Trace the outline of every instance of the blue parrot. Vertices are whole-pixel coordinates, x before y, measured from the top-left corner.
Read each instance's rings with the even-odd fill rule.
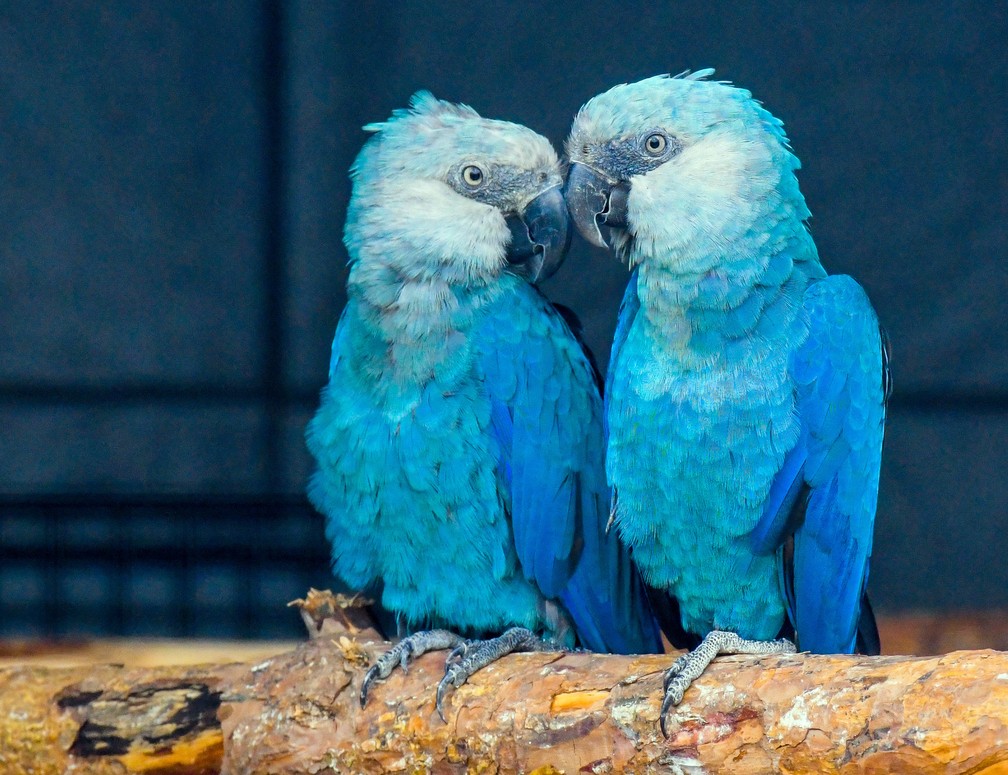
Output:
[[[437,693],[438,712],[448,686],[460,686],[472,673],[509,651],[574,646],[625,653],[662,651],[661,636],[638,573],[625,548],[605,531],[610,497],[604,470],[603,407],[593,363],[572,330],[573,318],[550,304],[531,283],[555,271],[569,246],[569,218],[562,195],[562,168],[549,141],[523,126],[482,118],[469,106],[447,103],[421,91],[385,122],[364,127],[373,134],[352,166],[353,187],[344,234],[350,259],[347,302],[334,337],[328,383],[305,437],[318,466],[309,483],[309,499],[325,516],[334,573],[352,589],[373,593],[411,634],[382,656],[364,677],[360,698],[363,705],[371,683],[429,649],[453,649]]]
[[[590,100],[576,116],[566,146],[571,165],[564,191],[576,227],[589,242],[605,248],[600,226],[607,226],[614,252],[632,271],[619,314],[606,383],[607,475],[613,490],[613,519],[648,584],[675,599],[682,627],[703,641],[668,671],[661,720],[718,653],[780,653],[800,649],[822,653],[879,652],[878,634],[866,595],[889,380],[887,344],[867,295],[851,277],[826,275],[805,222],[810,215],[794,174],[799,166],[780,123],[745,90],[711,80],[706,70],[620,85]]]

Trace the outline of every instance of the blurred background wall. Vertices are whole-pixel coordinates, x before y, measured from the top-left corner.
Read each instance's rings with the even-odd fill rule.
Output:
[[[1008,144],[1006,6],[952,1],[748,4],[725,2],[633,3],[364,2],[40,3],[15,1],[0,4],[0,635],[160,634],[259,637],[298,635],[301,624],[282,604],[311,586],[331,586],[321,519],[302,497],[310,465],[301,436],[326,376],[331,336],[344,301],[345,255],[341,240],[350,162],[365,138],[361,125],[384,118],[419,88],[531,126],[561,145],[572,116],[584,100],[618,82],[705,66],[749,89],[783,120],[803,167],[800,174],[821,256],[830,271],[853,274],[866,288],[891,336],[896,384],[887,435],[870,591],[881,612],[1008,607]],[[566,265],[544,290],[576,310],[604,367],[626,270],[606,254],[576,242]]]

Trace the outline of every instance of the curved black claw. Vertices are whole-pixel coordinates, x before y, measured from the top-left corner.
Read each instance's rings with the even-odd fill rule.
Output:
[[[450,685],[457,688],[463,685],[468,677],[464,669],[457,662],[447,666],[445,674],[439,683],[436,694],[435,706],[438,714],[443,723],[447,723],[443,708],[443,701]]]
[[[365,707],[370,689],[375,681],[386,679],[397,665],[406,673],[411,659],[418,657],[428,651],[447,649],[455,649],[465,642],[460,636],[445,630],[420,631],[403,639],[379,657],[373,666],[368,669],[363,678],[359,698],[361,708]]]
[[[683,669],[688,661],[688,651],[687,654],[681,655],[666,672],[663,679],[663,690],[666,694],[672,681]]]
[[[449,653],[445,661],[447,671],[448,667],[464,658],[473,642],[472,641],[464,640]]]
[[[362,709],[366,706],[367,698],[370,687],[374,681],[378,678],[380,670],[377,664],[369,668],[363,679],[359,695],[359,702]]]
[[[404,639],[380,657],[373,666],[368,669],[363,678],[359,696],[360,705],[362,709],[365,707],[369,691],[375,681],[387,678],[397,664],[405,673],[410,658],[415,649],[408,639]]]
[[[669,711],[678,703],[673,700],[673,695],[666,692],[664,696],[660,710],[659,723],[661,732],[666,741],[669,737],[667,722]]]

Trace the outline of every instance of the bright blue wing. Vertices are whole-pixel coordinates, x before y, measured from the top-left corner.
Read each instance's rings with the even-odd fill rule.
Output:
[[[559,599],[571,617],[581,643],[592,650],[643,653],[661,650],[660,639],[636,570],[616,536],[606,534],[609,498],[603,463],[602,405],[590,361],[561,315],[533,287],[517,282],[504,297],[495,303],[480,334],[484,347],[483,368],[492,401],[491,428],[501,448],[498,476],[511,521],[517,554],[525,576],[534,582],[547,598]]]
[[[803,298],[810,325],[808,340],[792,356],[791,369],[802,427],[798,445],[789,453],[772,486],[763,517],[752,533],[753,549],[761,553],[771,552],[794,535],[793,551],[784,570],[784,584],[790,617],[801,649],[822,653],[851,653],[857,646],[859,620],[871,617],[865,598],[877,497],[886,398],[888,391],[888,368],[878,320],[863,290],[848,276],[833,276],[811,285]],[[863,632],[862,637],[870,644],[872,634]]]
[[[618,312],[617,323],[611,348],[609,361],[604,388],[603,424],[605,439],[609,438],[609,403],[613,379],[622,348],[628,337],[633,323],[640,308],[640,301],[637,293],[638,271],[636,267],[631,274]],[[618,495],[613,489],[610,496],[609,513],[614,514],[616,510],[616,502]]]
[[[559,423],[559,402],[570,402],[570,385],[563,384],[556,353],[540,311],[523,308],[512,299],[509,309],[501,309],[488,323],[485,336],[493,342],[484,359],[484,371],[491,398],[491,427],[501,449],[498,475],[505,505],[510,515],[516,548],[524,573],[548,597],[557,598],[571,576],[576,561],[575,542],[577,510],[577,471],[571,450],[565,449],[565,428]],[[575,415],[568,420],[576,424],[582,420]],[[520,318],[513,336],[514,318]]]
[[[638,271],[636,267],[631,275],[620,306],[610,357],[605,386],[606,416],[608,416],[608,397],[611,392],[611,383],[616,370],[615,366],[619,359],[622,348],[628,336],[633,323],[640,308],[640,301],[637,293]]]
[[[345,320],[347,316],[346,307],[341,314],[337,325],[331,349],[331,356],[329,368],[328,377],[331,380],[337,368],[343,346],[343,341],[345,337],[345,331],[346,327]]]

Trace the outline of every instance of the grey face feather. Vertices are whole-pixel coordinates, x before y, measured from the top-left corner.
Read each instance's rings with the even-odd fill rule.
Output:
[[[506,214],[518,213],[531,198],[530,193],[541,192],[549,181],[549,174],[543,170],[530,170],[508,165],[494,164],[479,164],[485,177],[483,184],[478,187],[468,185],[463,176],[463,171],[474,163],[462,162],[453,167],[446,181],[456,192],[473,200],[496,207]]]
[[[768,112],[747,91],[722,82],[706,81],[700,75],[685,77],[657,77],[615,87],[591,99],[576,115],[566,146],[572,169],[586,167],[566,188],[571,212],[580,231],[596,244],[603,242],[598,224],[615,226],[610,238],[615,252],[633,265],[660,256],[682,269],[681,247],[717,254],[729,240],[739,238],[764,211],[783,202],[800,220],[809,214],[792,172],[800,166],[788,146],[781,122]],[[619,211],[613,193],[618,185],[627,186],[626,217],[613,222],[608,213]],[[649,146],[647,140],[659,131],[665,135]]]
[[[442,282],[455,287],[482,287],[494,281],[507,267],[513,239],[507,220],[523,217],[531,203],[547,191],[562,186],[562,170],[556,153],[546,138],[521,125],[481,117],[470,108],[442,102],[425,93],[414,98],[411,109],[395,111],[388,121],[368,127],[375,133],[362,150],[352,168],[354,187],[348,212],[345,240],[357,281],[368,282],[388,265],[402,281]],[[555,238],[529,239],[544,252],[542,273],[561,260]],[[566,227],[553,218],[558,235]]]
[[[660,166],[679,153],[683,147],[683,142],[660,128],[652,128],[631,136],[615,138],[603,143],[592,144],[588,143],[583,144],[578,160],[605,173],[607,177],[619,182],[626,182],[636,175],[644,174]],[[649,153],[647,149],[648,140],[656,136],[661,137],[665,144],[661,153]]]

